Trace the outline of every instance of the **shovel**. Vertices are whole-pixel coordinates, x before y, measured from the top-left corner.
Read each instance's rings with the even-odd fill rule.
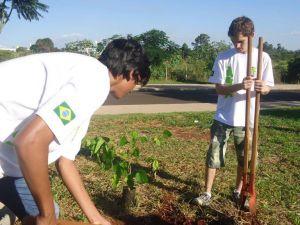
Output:
[[[259,131],[258,127],[259,123],[260,100],[260,93],[256,92],[255,106],[254,123],[253,139],[252,144],[251,164],[250,165],[250,177],[249,192],[250,196],[249,201],[249,209],[252,215],[256,213],[256,194],[255,187],[256,167],[257,156],[258,146],[257,148],[258,144]],[[262,59],[263,43],[263,39],[261,36],[259,39],[259,45],[257,71],[257,79],[261,81],[262,74],[261,76],[262,70]]]
[[[249,127],[250,107],[250,90],[247,90],[249,94],[246,93],[246,123],[245,127],[246,131],[245,139],[244,158],[243,182],[241,194],[241,199],[240,203],[241,208],[244,208],[245,203],[247,195],[249,195],[249,210],[251,214],[256,214],[256,198],[255,183],[256,169],[258,137],[259,132],[258,129],[259,120],[260,100],[260,93],[256,91],[255,107],[254,122],[254,126],[252,144],[251,162],[250,167],[250,178],[248,183],[247,177],[248,167],[248,160],[249,138],[250,132]],[[262,71],[262,61],[263,43],[263,39],[261,36],[259,39],[258,55],[257,74],[257,79],[260,80]],[[247,64],[247,74],[251,74],[248,72],[249,62],[249,58]],[[249,49],[249,43],[252,42],[251,37],[250,40],[248,38],[248,51]],[[250,66],[251,64],[251,58],[250,60]],[[248,53],[248,58],[250,57]]]
[[[243,178],[243,183],[240,198],[240,208],[243,209],[244,207],[248,191],[248,154],[249,150],[250,132],[250,123],[249,125],[250,119],[250,112],[251,90],[247,88],[246,93],[246,104],[245,125],[245,129],[244,150],[244,160],[243,175],[242,180]],[[245,75],[249,76],[251,75],[252,55],[252,36],[248,36],[248,40],[247,61],[247,74]]]

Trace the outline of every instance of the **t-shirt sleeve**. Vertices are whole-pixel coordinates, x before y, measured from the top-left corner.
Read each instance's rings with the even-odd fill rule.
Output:
[[[70,160],[74,160],[79,151],[80,151],[82,139],[83,139],[87,132],[90,120],[84,122],[81,126],[76,129],[63,144],[59,145],[55,142],[52,142],[49,147],[50,151],[49,150],[48,162],[49,164],[55,161],[60,157],[62,156]]]
[[[66,82],[57,93],[39,108],[36,114],[40,116],[47,124],[54,134],[59,144],[63,144],[65,140],[67,140],[82,123],[90,118],[95,111],[103,104],[106,99],[109,92],[109,86],[107,78],[103,79],[91,76],[76,76],[67,82]],[[104,81],[106,84],[101,86]]]
[[[263,69],[262,80],[264,80],[266,85],[273,87],[274,85],[274,78],[272,64],[270,56],[266,53],[264,53],[263,56]]]
[[[215,61],[213,67],[212,75],[209,78],[208,82],[213,83],[219,84],[223,84],[224,83],[222,68],[222,61],[220,60],[220,56],[218,56]]]

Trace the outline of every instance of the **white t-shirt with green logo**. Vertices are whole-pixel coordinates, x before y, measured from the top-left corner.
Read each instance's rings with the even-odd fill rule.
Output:
[[[5,176],[13,176],[18,177],[22,176],[14,148],[14,139],[18,132],[36,115],[40,116],[44,120],[55,135],[55,140],[49,145],[49,163],[53,162],[61,156],[73,160],[80,149],[81,141],[87,131],[91,116],[105,102],[110,90],[110,83],[107,67],[94,58],[87,56],[71,53],[60,52],[56,53],[51,53],[37,54],[18,58],[0,63],[0,177]]]
[[[209,82],[217,84],[225,84],[230,85],[234,84],[241,83],[246,76],[247,70],[247,54],[238,53],[235,48],[233,48],[219,54],[214,63],[212,76],[209,78]],[[230,95],[219,95],[218,97],[217,108],[215,116],[215,120],[216,120],[231,126],[245,126],[246,90],[240,90]],[[274,86],[274,82],[272,66],[271,59],[267,53],[263,52],[262,59],[263,57],[262,70],[262,78],[268,86]],[[252,48],[252,63],[251,72],[254,77],[257,77],[258,48]],[[251,97],[250,124],[253,128],[254,120],[255,94],[254,88],[252,86]]]

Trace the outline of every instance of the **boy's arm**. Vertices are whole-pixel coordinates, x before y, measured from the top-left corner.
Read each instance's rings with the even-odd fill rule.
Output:
[[[102,216],[100,214],[94,204],[91,200],[89,196],[89,195],[84,187],[82,180],[78,171],[73,161],[63,157],[60,157],[56,162],[56,167],[64,182],[66,186],[77,202],[78,203],[90,222],[90,223],[94,224],[98,224],[109,225],[110,223]]]
[[[54,208],[54,204],[52,195],[50,187],[50,183],[48,173],[48,148],[49,144],[53,141],[54,137],[52,132],[44,121],[40,117],[36,116],[32,120],[17,136],[15,140],[15,146],[18,157],[21,170],[28,186],[35,200],[40,212],[40,214],[36,217],[37,221],[36,225],[56,225],[57,223]]]
[[[271,90],[271,86],[266,85],[264,80],[255,80],[255,86],[254,84],[255,91],[259,92],[263,95],[267,95]]]
[[[240,90],[245,90],[251,88],[251,87],[253,83],[253,79],[251,77],[247,77],[243,79],[242,83],[232,84],[234,85],[220,84],[216,84],[216,90],[217,94],[222,95],[227,95],[231,94]]]

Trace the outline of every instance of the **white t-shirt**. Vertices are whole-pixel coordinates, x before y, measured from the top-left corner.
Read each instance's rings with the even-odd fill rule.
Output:
[[[235,48],[233,48],[219,54],[215,61],[213,68],[213,75],[209,78],[209,82],[217,84],[226,84],[230,85],[234,84],[241,83],[246,76],[247,70],[247,54],[238,53]],[[227,96],[223,95],[218,96],[217,108],[215,116],[215,120],[219,121],[228,125],[237,127],[238,126],[245,126],[245,119],[246,97],[246,90],[240,90]],[[262,68],[262,78],[268,86],[274,86],[274,82],[272,66],[271,59],[267,53],[263,52],[262,59],[263,59]],[[253,77],[257,77],[258,48],[252,48],[252,64],[251,69]],[[252,86],[251,97],[250,124],[251,127],[253,127],[254,121],[255,95],[254,88]]]
[[[18,132],[31,120],[33,116],[38,115],[44,120],[55,135],[55,139],[49,146],[49,163],[53,162],[62,156],[72,160],[74,159],[80,149],[81,141],[87,131],[91,116],[105,102],[110,90],[110,85],[108,69],[96,59],[88,56],[71,53],[60,52],[56,53],[51,53],[37,54],[14,59],[0,63],[0,177],[7,176],[13,176],[17,177],[22,176],[14,148],[14,139]]]

